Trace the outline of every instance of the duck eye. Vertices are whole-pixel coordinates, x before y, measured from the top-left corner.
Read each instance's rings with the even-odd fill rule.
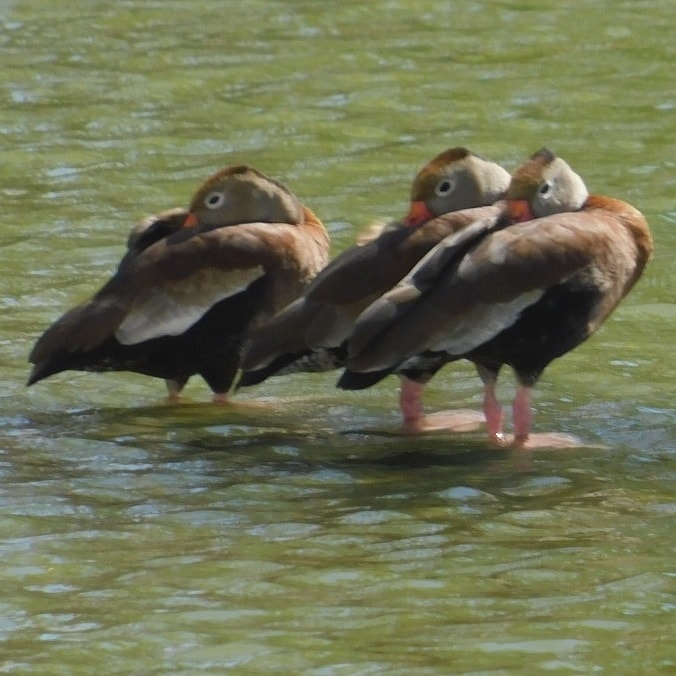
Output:
[[[204,205],[209,209],[216,209],[222,206],[225,201],[225,196],[223,192],[215,191],[210,193],[205,197],[204,201]]]
[[[438,196],[442,196],[446,195],[452,191],[453,185],[452,181],[447,179],[443,179],[436,185],[435,191]]]
[[[539,194],[543,196],[544,196],[548,195],[551,191],[552,187],[552,185],[550,181],[544,181],[540,186],[538,190]]]

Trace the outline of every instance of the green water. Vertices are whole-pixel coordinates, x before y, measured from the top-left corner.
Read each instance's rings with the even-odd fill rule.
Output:
[[[101,2],[0,2],[1,281],[0,427],[0,672],[47,674],[299,673],[325,676],[363,674],[673,673],[676,668],[674,550],[676,431],[674,408],[676,157],[675,14],[671,0],[441,2],[428,0],[297,0]],[[655,235],[657,253],[642,281],[594,339],[550,367],[537,390],[536,430],[568,432],[587,442],[582,449],[528,455],[487,449],[481,433],[408,439],[394,434],[398,420],[394,378],[363,394],[334,390],[335,373],[272,380],[237,397],[244,405],[229,409],[209,404],[209,390],[197,379],[187,387],[187,403],[169,407],[162,382],[130,374],[63,374],[26,390],[27,354],[37,335],[63,311],[96,289],[116,267],[130,226],[145,214],[186,202],[200,181],[222,165],[246,162],[288,183],[328,224],[336,254],[373,218],[403,215],[414,171],[440,150],[461,143],[511,168],[545,143],[569,161],[594,191],[626,199],[645,212]],[[429,410],[480,406],[480,385],[471,368],[458,363],[435,378],[425,399]],[[508,401],[513,385],[505,376],[500,395]]]

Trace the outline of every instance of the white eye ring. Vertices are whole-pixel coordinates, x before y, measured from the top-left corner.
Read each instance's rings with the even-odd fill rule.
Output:
[[[209,209],[218,209],[224,204],[225,200],[225,196],[223,192],[215,191],[210,193],[205,197],[204,201],[204,205]]]
[[[436,195],[442,197],[448,194],[453,190],[454,186],[453,181],[449,179],[442,179],[437,185],[435,189]]]
[[[539,186],[538,191],[539,195],[543,197],[549,197],[551,194],[553,186],[552,181],[546,180]]]

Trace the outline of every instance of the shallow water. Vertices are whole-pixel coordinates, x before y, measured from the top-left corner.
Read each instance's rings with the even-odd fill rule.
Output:
[[[676,224],[674,18],[671,2],[495,2],[441,3],[424,0],[228,2],[48,2],[0,3],[2,176],[0,414],[0,671],[4,673],[260,673],[355,674],[670,673],[676,666],[673,632],[676,427],[673,402]],[[414,171],[437,152],[460,143],[512,167],[545,143],[569,161],[593,190],[626,199],[645,212],[655,234],[656,254],[644,278],[596,337],[550,367],[537,390],[536,428],[574,433],[586,442],[580,449],[530,454],[489,450],[480,433],[409,438],[398,435],[394,379],[362,394],[334,390],[335,373],[275,379],[240,395],[234,408],[211,405],[207,388],[195,378],[182,406],[165,405],[163,383],[131,374],[63,374],[26,390],[26,357],[34,340],[60,313],[99,287],[116,266],[131,224],[148,213],[186,202],[199,181],[221,166],[245,161],[289,184],[326,222],[338,253],[374,218],[402,215]],[[425,399],[429,410],[480,406],[480,384],[469,366],[457,363],[435,378]],[[506,376],[500,394],[509,400],[513,386]]]

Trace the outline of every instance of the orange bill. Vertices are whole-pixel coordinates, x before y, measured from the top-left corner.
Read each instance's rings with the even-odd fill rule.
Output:
[[[198,220],[196,216],[192,212],[190,213],[189,213],[184,222],[182,227],[186,228],[189,227],[193,227],[197,225],[198,224]]]
[[[434,214],[431,212],[423,201],[415,201],[411,203],[409,211],[405,219],[405,225],[413,227],[418,226],[434,218]]]
[[[529,202],[526,200],[507,200],[507,211],[512,222],[523,222],[531,220],[535,217],[534,216],[531,210]]]

